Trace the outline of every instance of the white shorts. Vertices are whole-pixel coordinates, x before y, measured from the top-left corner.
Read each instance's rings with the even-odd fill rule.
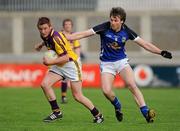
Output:
[[[80,62],[74,61],[70,61],[68,62],[62,66],[60,66],[54,65],[50,67],[49,71],[53,72],[63,77],[63,80],[78,81],[82,80],[81,79],[82,74],[81,67],[79,63]]]
[[[106,73],[104,72],[109,73],[110,73],[114,75],[115,75],[121,71],[123,69],[128,66],[129,66],[128,58],[124,58],[124,59],[113,62],[105,62],[101,61],[100,64],[101,73]]]

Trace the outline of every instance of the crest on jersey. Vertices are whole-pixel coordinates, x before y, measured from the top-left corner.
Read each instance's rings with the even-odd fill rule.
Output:
[[[122,37],[122,43],[125,43],[126,41],[126,37]]]

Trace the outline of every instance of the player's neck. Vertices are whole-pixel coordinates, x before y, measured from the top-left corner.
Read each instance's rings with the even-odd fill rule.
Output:
[[[121,25],[116,29],[113,31],[118,32],[121,30],[122,25]]]
[[[65,34],[69,34],[68,35],[72,33],[70,32],[68,32],[63,30],[64,35]]]

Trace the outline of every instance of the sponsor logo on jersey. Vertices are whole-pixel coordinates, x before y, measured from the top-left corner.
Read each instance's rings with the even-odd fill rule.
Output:
[[[119,44],[116,42],[112,42],[114,43],[110,43],[109,42],[108,47],[113,49],[116,50],[120,49],[121,48]]]

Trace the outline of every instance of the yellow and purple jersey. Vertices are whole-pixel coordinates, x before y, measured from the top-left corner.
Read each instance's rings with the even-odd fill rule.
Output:
[[[77,61],[78,56],[75,54],[71,47],[70,43],[62,33],[63,32],[59,32],[52,30],[52,31],[48,37],[47,38],[43,38],[41,37],[43,40],[47,49],[50,49],[56,51],[56,52],[59,56],[68,55],[70,60]]]

